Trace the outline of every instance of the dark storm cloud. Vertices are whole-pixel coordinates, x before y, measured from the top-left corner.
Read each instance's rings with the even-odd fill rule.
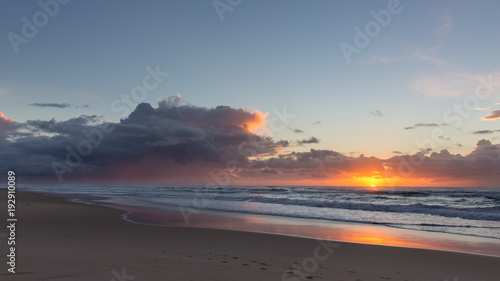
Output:
[[[402,176],[409,176],[417,178],[434,178],[438,179],[453,178],[462,178],[490,180],[494,179],[498,180],[500,177],[500,145],[492,144],[490,140],[483,140],[477,141],[476,148],[465,156],[458,154],[452,154],[445,150],[438,152],[432,152],[428,157],[421,152],[411,155],[396,156],[384,161],[384,164],[391,173]]]
[[[77,135],[90,124],[98,122],[102,118],[95,115],[90,116],[86,115],[81,115],[80,117],[74,118],[64,121],[56,121],[54,118],[48,121],[38,120],[29,120],[24,124],[28,127],[34,132],[41,132],[62,134],[73,135]]]
[[[387,159],[382,159],[361,155],[353,158],[331,150],[316,150],[312,149],[308,152],[295,152],[263,160],[252,160],[247,169],[249,171],[253,170],[257,171],[265,169],[270,169],[280,174],[286,174],[290,177],[297,175],[308,175],[312,177],[316,175],[327,175],[328,178],[357,176],[379,176],[389,178],[395,177],[406,178],[429,179],[433,181],[468,180],[478,183],[497,186],[500,179],[500,145],[493,144],[488,140],[480,140],[474,150],[465,156],[458,154],[452,154],[445,150],[438,152],[424,151],[430,155],[419,152],[413,155],[400,155]]]
[[[102,122],[102,116],[84,115],[67,120],[30,120],[24,123],[18,123],[0,113],[0,170],[13,170],[23,175],[23,179],[36,181],[47,180],[58,181],[56,175],[65,180],[125,182],[138,181],[168,182],[177,177],[183,182],[198,177],[218,177],[213,171],[224,171],[231,162],[241,178],[275,179],[292,181],[298,179],[350,178],[356,176],[406,177],[431,179],[438,181],[452,179],[475,179],[479,182],[490,182],[494,185],[500,182],[500,146],[488,140],[479,140],[474,150],[466,155],[452,154],[445,150],[407,155],[394,151],[397,155],[388,159],[352,155],[348,156],[332,150],[310,150],[306,152],[286,152],[282,149],[291,145],[287,140],[276,140],[252,133],[254,129],[266,124],[265,115],[259,112],[254,113],[225,106],[210,108],[191,106],[179,106],[175,101],[161,100],[156,109],[147,103],[140,104],[128,116],[117,123]],[[317,143],[318,139],[313,137],[299,142],[306,143]]]
[[[0,118],[0,132],[10,131],[22,126],[26,132],[17,131],[15,139],[2,141],[0,146],[1,170],[9,169],[18,171],[26,176],[55,178],[57,173],[65,179],[86,177],[88,180],[105,177],[129,177],[140,176],[139,171],[147,171],[152,176],[172,174],[177,167],[189,164],[199,167],[206,163],[207,168],[216,169],[224,167],[229,160],[239,161],[243,166],[247,161],[246,157],[260,155],[274,155],[277,149],[288,146],[288,141],[274,142],[271,138],[257,135],[249,131],[252,127],[264,124],[264,117],[260,112],[252,113],[244,110],[221,106],[212,109],[190,106],[175,106],[162,100],[157,109],[146,103],[139,104],[129,116],[117,123],[102,123],[102,117],[94,115],[84,115],[64,121],[50,120],[30,120],[23,124],[18,124],[7,118]]]
[[[275,170],[271,169],[266,169],[262,170],[262,173],[265,174],[277,174],[279,173]]]
[[[365,157],[361,155],[358,157],[349,157],[335,151],[329,150],[316,150],[312,149],[308,152],[294,152],[284,155],[279,155],[275,157],[264,160],[252,160],[247,170],[271,169],[280,173],[313,175],[323,174],[336,175],[343,173],[351,173],[355,174],[376,171],[383,172],[382,160],[372,157]]]
[[[0,138],[7,136],[7,134],[21,127],[21,125],[13,120],[14,119],[7,118],[1,111],[0,113]]]

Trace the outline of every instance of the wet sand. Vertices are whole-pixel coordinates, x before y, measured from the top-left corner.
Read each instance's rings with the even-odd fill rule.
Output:
[[[6,264],[7,258],[6,228],[1,231],[2,268],[0,280],[295,280],[460,280],[497,280],[500,275],[500,257],[431,250],[337,242],[328,242],[312,239],[237,231],[186,227],[170,227],[135,224],[122,219],[124,212],[110,208],[69,202],[65,199],[24,192],[17,192],[16,259],[16,274],[8,273]],[[4,189],[0,201],[0,208],[5,215],[7,208],[6,192]]]

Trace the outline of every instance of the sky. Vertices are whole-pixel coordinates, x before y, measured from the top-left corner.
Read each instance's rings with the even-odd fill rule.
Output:
[[[497,54],[500,38],[495,33],[500,5],[497,1],[258,1],[236,0],[194,1],[94,1],[43,0],[39,1],[2,1],[0,35],[0,139],[1,171],[14,170],[28,182],[91,182],[171,184],[213,184],[411,186],[483,186],[500,187],[500,58]]]

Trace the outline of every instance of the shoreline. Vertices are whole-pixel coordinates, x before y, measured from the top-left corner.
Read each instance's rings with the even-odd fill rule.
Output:
[[[187,221],[178,206],[157,205],[125,197],[101,197],[91,200],[76,199],[83,203],[109,207],[126,212],[123,216],[125,220],[135,223],[147,225],[178,227],[191,227],[228,230],[233,230],[280,235],[313,239],[324,239],[334,241],[374,245],[379,245],[420,249],[427,249],[476,254],[489,256],[500,257],[500,239],[439,232],[425,231],[401,228],[387,225],[315,219],[223,211],[202,209],[196,210],[185,208],[183,212],[192,212]],[[308,227],[305,231],[304,226]]]
[[[1,280],[51,280],[59,278],[63,280],[111,280],[116,273],[136,277],[140,280],[197,280],[202,276],[207,280],[378,280],[384,279],[399,280],[468,280],[497,280],[500,273],[500,258],[475,254],[339,242],[327,242],[340,247],[323,247],[318,240],[280,235],[186,227],[151,226],[128,222],[122,219],[124,212],[107,207],[70,202],[64,198],[19,191],[18,196],[19,227],[17,231],[18,249],[18,270],[16,274],[8,273],[5,268],[0,274]],[[6,207],[6,192],[2,192],[2,210]],[[3,252],[6,243],[0,243]]]

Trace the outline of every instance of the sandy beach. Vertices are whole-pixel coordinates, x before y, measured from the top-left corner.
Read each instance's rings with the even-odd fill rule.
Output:
[[[5,227],[1,232],[2,264],[1,280],[292,280],[457,280],[497,280],[500,275],[500,258],[488,256],[442,251],[346,243],[321,242],[311,239],[234,231],[183,227],[164,227],[135,224],[122,219],[123,212],[109,208],[69,202],[65,199],[24,192],[17,192],[16,259],[16,274],[7,272],[7,248]],[[2,192],[0,207],[6,213],[6,192]]]

